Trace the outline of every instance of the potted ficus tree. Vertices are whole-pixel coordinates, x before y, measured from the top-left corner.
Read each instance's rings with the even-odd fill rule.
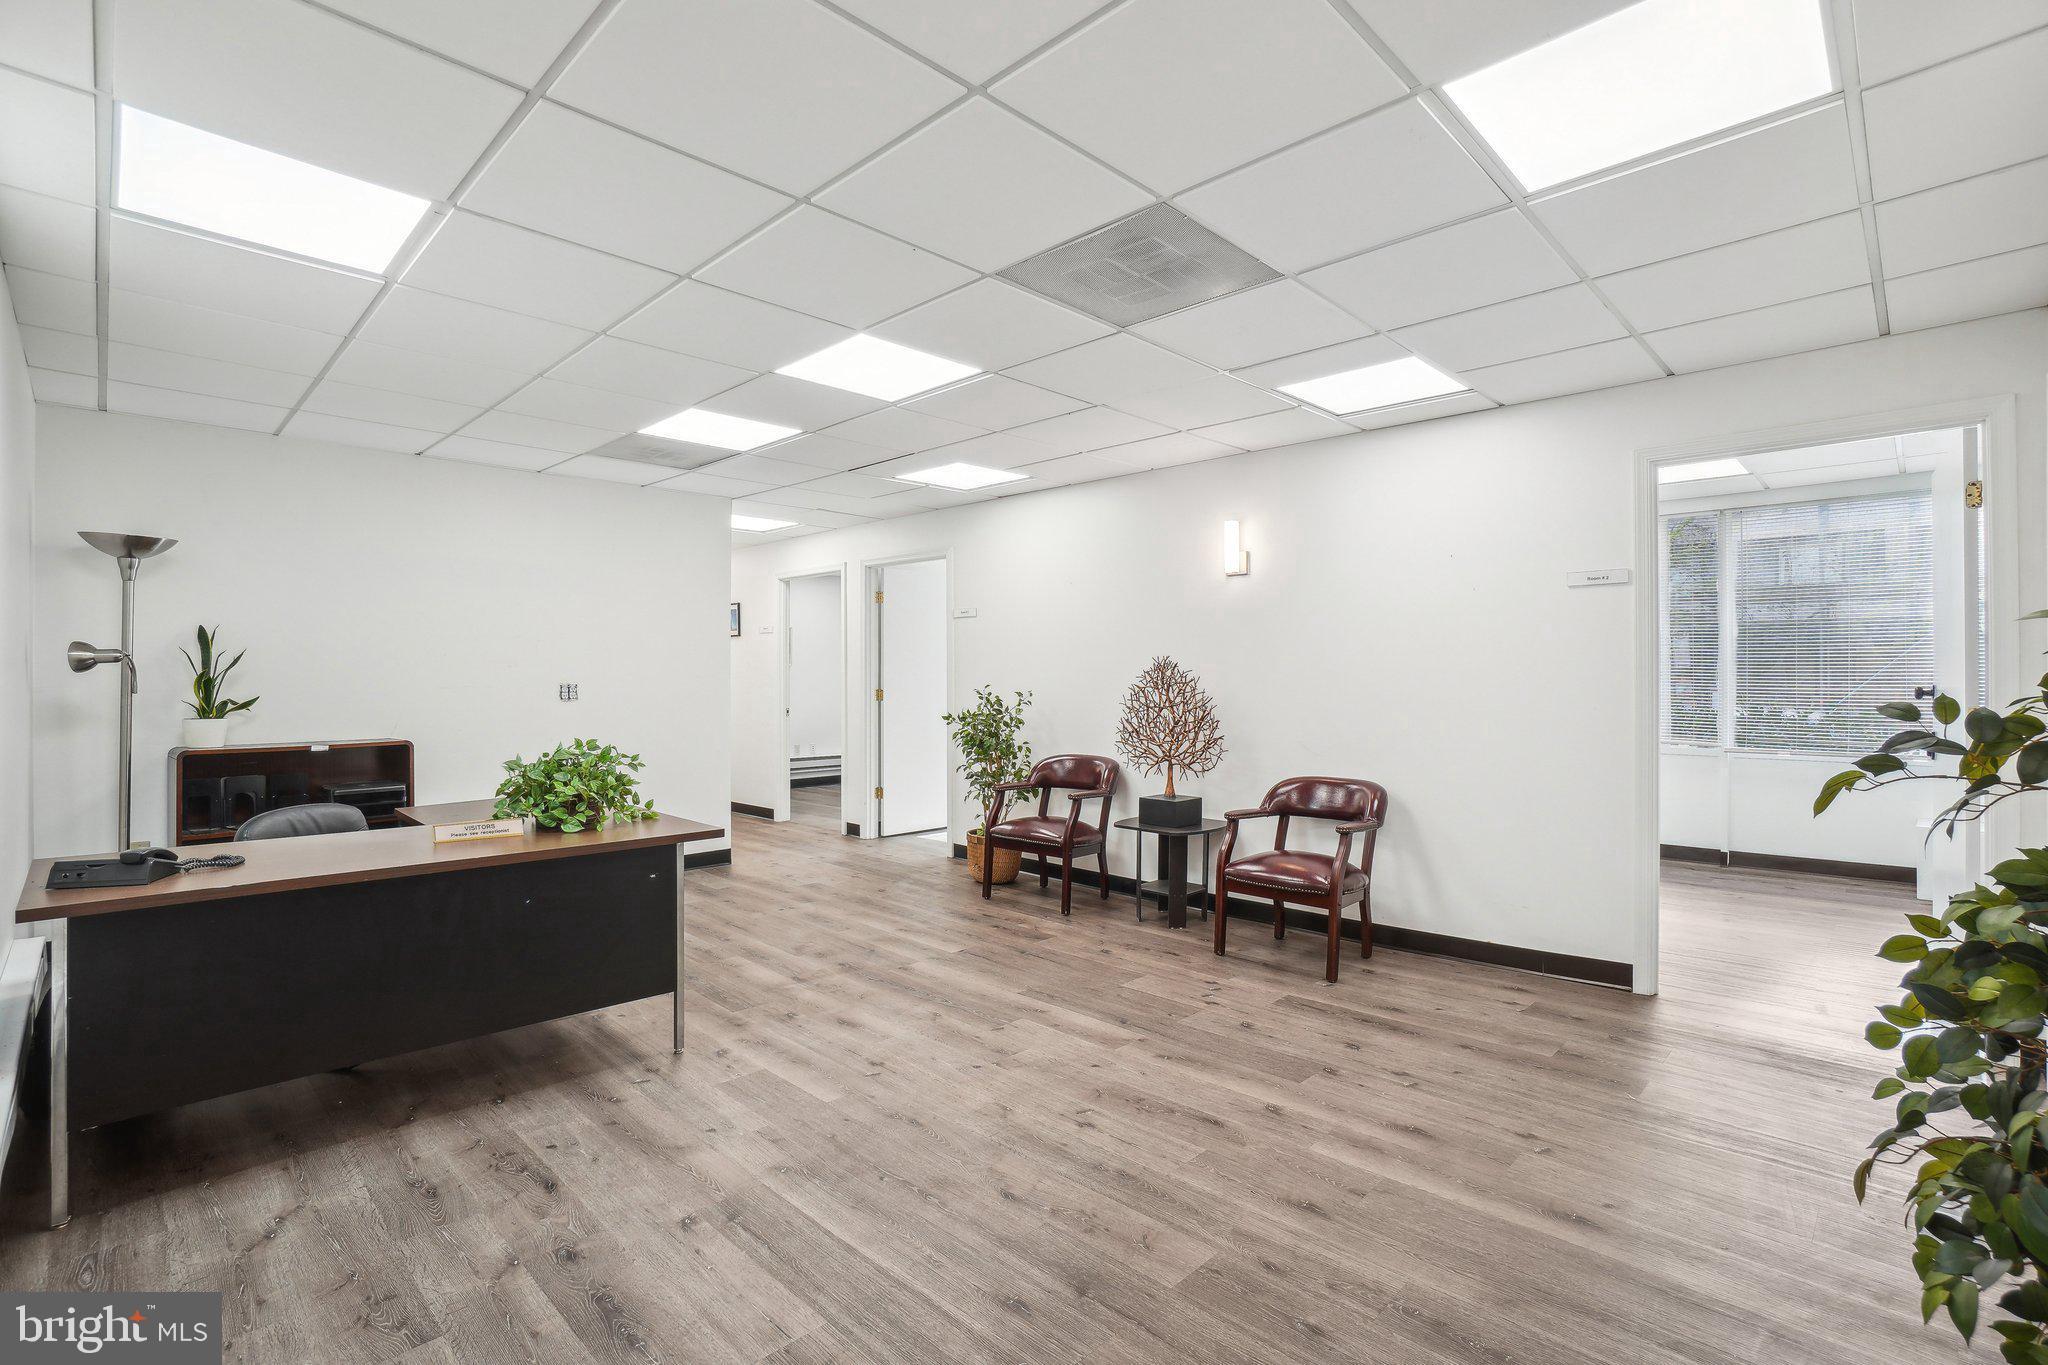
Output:
[[[1938,914],[1909,914],[1909,931],[1886,939],[1877,955],[1906,967],[1897,1002],[1881,1005],[1865,1036],[1879,1050],[1899,1052],[1897,1068],[1877,1083],[1872,1098],[1893,1101],[1892,1121],[1873,1141],[1852,1182],[1859,1202],[1876,1167],[1910,1166],[1912,1178],[1905,1197],[1923,1320],[1943,1311],[1966,1340],[1977,1328],[1988,1292],[2007,1317],[1991,1324],[2011,1365],[2048,1365],[2048,1047],[2042,1036],[2048,1009],[2048,848],[2021,848]],[[1961,781],[1965,791],[1935,821],[1935,832],[1948,834],[2008,798],[2048,788],[2048,675],[2003,712],[1982,706],[1967,712],[1949,695],[1937,695],[1926,714],[1914,702],[1891,702],[1876,709],[1908,727],[1826,783],[1815,802],[1816,815],[1845,793],[1923,779]],[[1917,754],[1956,765],[1953,774],[1908,761]]]
[[[1021,738],[1025,710],[1031,702],[1031,693],[1020,691],[1008,702],[990,688],[977,688],[973,705],[943,717],[963,760],[957,770],[964,778],[976,811],[976,823],[967,836],[967,868],[977,883],[981,880],[986,859],[990,856],[983,825],[999,784],[1028,780],[1031,770],[1031,746]],[[1018,876],[1021,856],[1016,849],[1001,849],[994,852],[993,881],[1006,885]],[[1033,793],[1027,791],[1014,794],[1027,800]]]
[[[183,738],[186,746],[192,748],[216,748],[225,744],[228,718],[237,713],[249,711],[260,697],[236,700],[227,697],[222,690],[228,676],[241,661],[246,651],[240,651],[224,664],[217,665],[218,625],[212,630],[200,625],[196,631],[197,659],[190,650],[181,649],[193,673],[191,688],[192,700],[185,703],[193,715],[183,721]]]
[[[640,756],[594,740],[579,739],[558,747],[529,763],[516,755],[503,764],[506,775],[496,791],[495,818],[531,817],[539,827],[570,833],[603,828],[611,824],[654,818],[658,812],[639,794],[637,773],[645,766]]]

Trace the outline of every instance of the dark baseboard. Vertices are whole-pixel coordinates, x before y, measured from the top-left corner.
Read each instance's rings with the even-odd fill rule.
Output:
[[[685,854],[684,865],[687,870],[702,867],[729,865],[732,861],[732,851],[728,849],[719,849]]]
[[[1633,964],[1557,953],[1376,923],[1374,927],[1374,945],[1477,962],[1629,990],[1633,989]],[[1270,901],[1253,901],[1233,896],[1230,902],[1231,919],[1271,925],[1276,908]],[[1327,934],[1327,917],[1321,912],[1289,905],[1286,909],[1288,927],[1318,934]],[[1134,889],[1132,878],[1112,873],[1108,882],[1113,893],[1128,896]],[[1094,888],[1098,885],[1094,869],[1078,866],[1074,870],[1074,883]],[[1346,919],[1340,926],[1340,937],[1356,941],[1361,933],[1359,921]],[[1036,875],[1036,864],[1027,858],[1019,877]],[[964,844],[954,844],[953,857],[963,860],[967,857]]]
[[[1665,860],[1698,863],[1720,866],[1727,866],[1727,855],[1723,850],[1689,846],[1662,844],[1659,851],[1661,858]]]
[[[1728,867],[1798,872],[1909,884],[1917,881],[1917,870],[1913,867],[1719,850],[1670,845],[1660,845],[1660,855],[1666,859]]]
[[[846,822],[844,832],[846,837],[859,838],[861,834],[861,826],[854,822]],[[959,856],[964,857],[964,851]]]
[[[738,802],[731,802],[731,810],[735,813],[763,819],[773,820],[774,814],[773,808]]]
[[[813,777],[792,777],[790,783],[792,789],[820,787],[825,786],[837,786],[841,784],[841,777],[836,775]]]

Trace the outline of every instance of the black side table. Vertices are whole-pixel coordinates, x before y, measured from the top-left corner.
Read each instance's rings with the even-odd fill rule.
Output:
[[[1164,826],[1149,824],[1135,817],[1115,821],[1115,827],[1139,833],[1134,898],[1137,917],[1142,922],[1142,906],[1146,895],[1158,896],[1163,900],[1169,928],[1185,928],[1188,898],[1187,859],[1189,838],[1199,836],[1202,841],[1202,862],[1200,884],[1203,918],[1209,916],[1209,852],[1211,836],[1227,827],[1223,820],[1206,820],[1191,826]],[[1146,882],[1143,873],[1144,835],[1158,837],[1161,880]]]

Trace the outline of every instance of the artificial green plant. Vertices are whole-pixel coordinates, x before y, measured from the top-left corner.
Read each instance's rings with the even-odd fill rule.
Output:
[[[1026,711],[1032,700],[1030,692],[1018,691],[1010,702],[988,687],[977,688],[973,705],[942,717],[964,761],[958,766],[976,806],[977,820],[973,833],[984,833],[983,825],[994,798],[997,785],[1028,780],[1032,766],[1032,747],[1020,737]],[[1018,793],[1027,800],[1033,792]]]
[[[517,756],[504,762],[505,777],[496,790],[496,818],[532,816],[541,827],[572,833],[616,823],[653,818],[656,814],[651,802],[640,797],[637,774],[645,765],[640,756],[594,740],[574,740],[528,762]]]
[[[241,662],[246,650],[240,651],[223,665],[215,668],[219,626],[209,629],[200,625],[196,634],[198,656],[197,661],[189,650],[180,649],[193,673],[191,701],[185,703],[192,711],[195,719],[223,719],[236,713],[250,710],[261,697],[252,697],[245,700],[232,700],[223,695],[221,690],[230,672]]]

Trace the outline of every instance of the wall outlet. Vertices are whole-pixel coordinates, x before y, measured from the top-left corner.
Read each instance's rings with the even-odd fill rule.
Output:
[[[579,684],[573,683],[563,683],[558,685],[558,699],[564,702],[573,702],[579,700]]]

